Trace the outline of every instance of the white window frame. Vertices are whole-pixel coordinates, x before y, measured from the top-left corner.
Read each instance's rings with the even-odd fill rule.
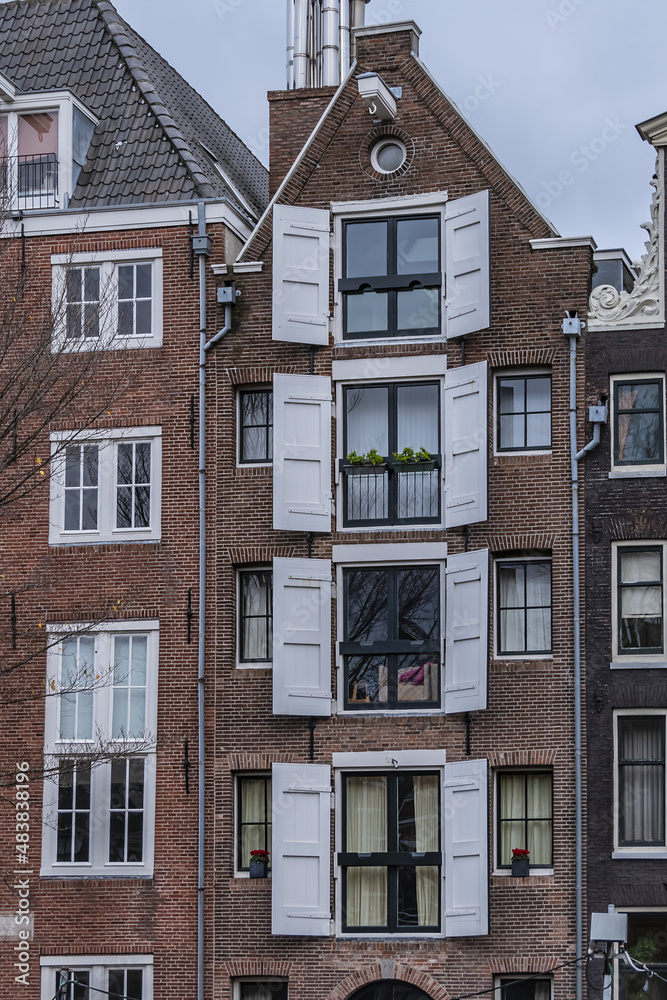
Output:
[[[542,982],[549,982],[549,1000],[553,1000],[553,990],[554,986],[553,975],[546,973],[501,973],[494,976],[494,985],[495,989],[494,996],[494,1000],[505,1000],[505,995],[503,992],[501,980],[507,980],[513,983],[525,980],[534,981],[535,983]],[[544,874],[544,870],[540,870],[540,874]]]
[[[366,938],[381,940],[397,940],[417,937],[421,940],[445,938],[445,880],[446,856],[444,807],[441,811],[440,832],[442,862],[441,867],[441,894],[440,931],[421,934],[413,930],[399,933],[343,932],[342,894],[343,871],[338,862],[338,855],[342,851],[343,837],[343,811],[340,805],[342,801],[343,776],[352,773],[366,773],[370,771],[432,771],[440,774],[440,801],[443,808],[445,795],[445,772],[446,750],[391,750],[381,751],[332,753],[332,763],[334,774],[334,800],[337,805],[334,817],[334,849],[333,868],[335,889],[335,938],[350,939]]]
[[[56,432],[51,435],[50,506],[49,517],[49,545],[66,544],[143,541],[159,541],[161,536],[161,427],[153,426],[74,432]],[[117,445],[131,442],[151,443],[150,527],[116,528],[116,493]],[[98,444],[98,525],[97,530],[66,531],[64,527],[65,504],[64,471],[67,445],[89,443]]]
[[[354,545],[337,545],[333,547],[332,560],[335,569],[336,593],[339,597],[336,602],[336,632],[335,661],[337,692],[337,713],[346,717],[365,716],[395,718],[399,716],[443,716],[445,712],[445,696],[444,692],[445,678],[445,580],[447,543],[417,543],[396,545],[389,543]],[[413,564],[421,566],[439,566],[441,635],[440,640],[440,706],[436,708],[377,710],[366,713],[361,709],[345,709],[345,688],[344,657],[340,652],[341,638],[344,634],[345,615],[343,579],[344,570],[351,568],[363,568],[373,566],[409,566]]]
[[[658,716],[663,718],[667,728],[667,709],[644,708],[640,709],[614,709],[613,714],[613,843],[612,859],[667,859],[667,842],[664,848],[650,846],[646,847],[634,846],[620,846],[618,840],[620,811],[619,798],[619,768],[618,723],[619,718],[633,716],[637,717]],[[647,910],[651,907],[637,907],[639,911]],[[665,767],[667,786],[667,766],[666,769]],[[666,733],[666,749],[667,747],[667,731]]]
[[[357,347],[386,344],[446,343],[444,330],[445,302],[445,208],[448,198],[447,192],[436,192],[431,194],[353,202],[331,203],[334,232],[334,347],[352,346]],[[399,217],[440,214],[440,242],[442,281],[440,290],[442,324],[440,334],[435,336],[395,337],[383,337],[364,339],[343,339],[343,294],[339,289],[339,280],[342,276],[343,246],[343,222],[381,216]]]
[[[667,569],[667,542],[659,539],[636,539],[622,542],[611,542],[611,596],[612,658],[609,668],[618,669],[667,668],[667,580],[665,576]],[[619,621],[618,594],[618,555],[621,548],[633,549],[650,548],[658,548],[662,550],[661,560],[663,591],[663,652],[654,654],[638,652],[634,655],[619,653],[618,646]]]
[[[60,969],[70,969],[90,972],[91,996],[104,996],[108,991],[108,982],[107,975],[110,969],[121,968],[132,970],[139,970],[143,971],[142,1000],[153,1000],[153,955],[132,953],[124,955],[40,955],[40,971],[41,983],[40,996],[41,1000],[54,1000],[54,973]]]
[[[49,647],[47,651],[47,676],[45,706],[45,759],[47,763],[44,785],[41,875],[63,878],[78,877],[153,877],[154,846],[159,635],[159,621],[148,619],[109,622],[91,626],[80,624],[49,627]],[[131,751],[133,742],[141,747],[140,756],[144,761],[144,798],[143,861],[137,862],[108,862],[110,761],[103,761],[91,767],[91,801],[90,860],[86,862],[56,862],[57,834],[54,813],[57,808],[58,777],[57,768],[59,759],[77,759],[77,755],[94,752],[100,738],[109,753]],[[59,682],[61,667],[61,648],[58,642],[58,635],[72,637],[78,633],[95,638],[95,669],[100,678],[93,686],[93,739],[72,740],[59,738]],[[116,740],[112,736],[113,685],[111,680],[114,635],[147,635],[145,730],[143,738],[126,737]]]
[[[514,773],[524,775],[530,773],[543,774],[548,773],[552,780],[552,804],[554,792],[554,769],[537,766],[515,766],[499,767],[494,769],[493,780],[493,875],[501,877],[511,877],[511,869],[499,867],[499,843],[498,830],[500,814],[500,792],[499,787],[501,775]],[[554,866],[538,866],[530,862],[530,875],[553,875],[555,871]],[[553,859],[554,835],[554,825],[555,819],[552,815],[552,861]]]
[[[53,353],[99,349],[129,349],[159,347],[163,341],[163,251],[158,246],[128,250],[112,250],[89,253],[51,254],[52,278],[52,305],[55,327],[52,349]],[[100,273],[100,334],[98,338],[67,340],[65,308],[66,301],[66,275],[68,268],[88,267],[99,267]],[[124,264],[150,264],[152,272],[152,289],[151,334],[126,336],[117,333],[118,299],[118,267]]]
[[[273,592],[273,564],[258,564],[260,565],[237,566],[235,571],[236,585],[236,618],[235,622],[236,642],[236,668],[242,670],[273,669],[273,657],[269,660],[253,660],[243,661],[241,657],[242,647],[241,613],[242,609],[242,594],[241,577],[243,573],[262,572],[267,572],[271,574],[272,580],[272,594]],[[271,632],[269,636],[269,647],[272,654],[273,648],[273,637]],[[271,614],[273,620],[273,603],[272,601]]]
[[[334,476],[336,495],[336,509],[339,513],[337,526],[338,533],[428,531],[443,527],[445,518],[445,464],[444,460],[445,434],[444,413],[445,407],[444,390],[444,378],[447,367],[447,355],[415,355],[404,357],[376,357],[363,359],[333,361],[332,372],[335,388],[336,412],[341,417],[336,422],[336,456]],[[340,472],[339,461],[345,457],[343,453],[345,428],[344,411],[344,388],[356,385],[368,387],[378,384],[419,381],[440,383],[440,440],[441,444],[440,523],[348,526],[343,525],[344,496],[343,481],[344,473]]]
[[[645,372],[641,373],[629,373],[610,376],[609,402],[610,406],[610,471],[608,475],[609,479],[622,478],[658,478],[667,476],[667,408],[665,376],[665,372]],[[661,385],[661,399],[663,442],[663,462],[659,464],[641,465],[615,464],[615,457],[616,443],[615,437],[616,415],[615,409],[616,387],[617,383],[625,383],[644,380],[660,381]]]
[[[7,156],[14,157],[18,155],[18,116],[23,114],[50,113],[58,113],[58,186],[57,203],[50,207],[54,209],[67,209],[73,190],[73,112],[74,106],[97,127],[100,121],[85,104],[68,91],[57,91],[48,93],[18,94],[10,106],[3,105],[2,114],[7,114],[8,122],[8,143]],[[32,214],[39,214],[48,209],[42,208],[32,209],[28,208],[21,209]],[[16,190],[16,199],[9,208],[21,208],[18,190]]]
[[[241,780],[248,779],[259,778],[272,780],[272,773],[269,768],[268,770],[253,770],[237,772],[234,776],[234,809],[233,813],[234,825],[234,845],[233,849],[234,859],[234,878],[250,878],[249,871],[240,869],[238,864],[239,854],[239,825],[240,821],[239,810],[239,785]],[[269,801],[269,809],[271,809],[272,801],[272,796]],[[259,981],[255,979],[248,979],[244,981]]]
[[[236,467],[240,469],[260,467],[263,468],[272,468],[273,464],[273,446],[271,456],[266,460],[261,461],[255,460],[249,461],[241,460],[242,426],[241,401],[241,397],[243,393],[261,392],[269,393],[273,398],[273,385],[270,383],[257,383],[259,384],[241,385],[236,387],[235,395],[236,428],[235,451],[235,461]]]
[[[493,399],[493,457],[505,457],[551,455],[553,451],[553,373],[551,367],[544,367],[528,368],[524,367],[505,370],[498,370],[494,372]],[[499,416],[499,381],[503,379],[539,377],[549,376],[551,380],[551,403],[550,407],[552,444],[550,448],[536,449],[528,448],[500,449]]]
[[[494,645],[493,656],[496,661],[552,661],[554,656],[553,649],[549,652],[519,653],[510,653],[500,652],[500,618],[498,608],[499,604],[498,581],[498,566],[507,563],[549,562],[551,566],[551,638],[553,647],[555,631],[554,626],[554,613],[553,552],[544,555],[518,556],[514,557],[507,555],[493,558],[492,610],[491,615],[494,625]]]
[[[254,984],[269,983],[274,983],[287,984],[288,1000],[289,1000],[289,981],[287,977],[281,976],[244,976],[233,978],[232,983],[233,990],[232,992],[233,1000],[240,1000],[241,991],[240,985],[246,983]]]

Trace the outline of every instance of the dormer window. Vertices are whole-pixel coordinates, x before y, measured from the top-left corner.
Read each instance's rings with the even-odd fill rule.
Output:
[[[47,95],[40,94],[22,95],[10,104],[8,112],[0,114],[0,186],[6,193],[9,210],[28,211],[67,207],[85,160],[96,123],[68,92]]]

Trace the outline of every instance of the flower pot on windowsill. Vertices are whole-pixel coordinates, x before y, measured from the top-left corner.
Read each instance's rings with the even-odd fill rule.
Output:
[[[249,872],[250,878],[266,878],[268,875],[268,862],[264,861],[257,861],[251,860],[249,863]]]
[[[383,462],[374,464],[368,463],[349,465],[343,466],[343,470],[346,475],[377,473],[381,473],[385,471],[387,467],[387,464]]]
[[[512,877],[528,877],[530,873],[530,862],[528,858],[514,858],[511,863],[511,873]]]
[[[435,460],[430,461],[410,462],[404,462],[396,461],[393,468],[398,471],[409,471],[411,472],[420,471],[424,472],[431,471],[435,468]]]

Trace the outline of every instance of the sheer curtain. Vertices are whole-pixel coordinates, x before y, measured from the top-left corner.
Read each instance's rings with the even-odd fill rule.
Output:
[[[437,775],[413,777],[416,839],[416,852],[440,852],[438,817],[439,813],[438,779]],[[438,869],[428,866],[416,866],[416,888],[419,926],[433,926],[438,924]]]
[[[524,618],[525,590],[523,572],[523,567],[519,567],[501,564],[499,568],[499,575],[501,631],[501,650],[520,651],[525,648],[524,627]]]
[[[528,774],[527,779],[527,811],[529,819],[528,826],[528,839],[527,846],[530,851],[530,860],[533,865],[551,866],[553,862],[552,855],[552,775],[546,774]]]
[[[500,865],[511,864],[513,848],[527,848],[530,852],[531,865],[552,866],[552,777],[550,773],[518,774],[502,774],[500,784],[501,832]]]
[[[524,823],[525,813],[525,776],[521,774],[501,775],[500,788],[501,802],[500,806],[501,814],[501,851],[500,864],[507,865],[511,864],[513,848],[524,848],[525,827]]]
[[[662,717],[653,719],[649,718],[623,719],[621,731],[621,760],[629,762],[621,764],[620,798],[621,842],[657,844],[664,843],[665,835],[664,815],[665,809],[664,724]],[[640,762],[654,761],[656,763],[631,763],[635,761]]]
[[[247,778],[242,784],[241,807],[241,853],[242,863],[244,867],[250,863],[250,850],[270,848],[271,844],[265,844],[265,799],[266,783],[264,779],[252,780]]]
[[[348,777],[346,785],[347,799],[347,839],[346,848],[348,852],[363,853],[387,852],[387,784],[385,778],[372,776]],[[385,867],[347,868],[347,925],[352,926],[383,927],[387,922],[387,871]]]

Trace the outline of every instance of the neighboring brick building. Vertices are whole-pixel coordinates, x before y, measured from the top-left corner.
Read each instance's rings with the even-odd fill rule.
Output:
[[[603,431],[600,445],[586,458],[587,619],[588,837],[588,900],[590,912],[606,912],[609,906],[628,913],[628,950],[637,960],[655,965],[663,977],[667,960],[667,843],[665,829],[665,724],[667,716],[665,621],[665,549],[667,533],[665,422],[665,385],[667,353],[664,287],[664,157],[667,116],[663,115],[637,126],[641,136],[656,147],[657,159],[647,244],[631,291],[620,284],[595,289],[590,302],[586,378],[586,401],[593,406],[599,399],[609,406],[609,424]],[[620,996],[628,1000],[642,994],[646,977],[620,966]],[[664,985],[653,978],[647,996],[664,996]],[[622,252],[616,252],[616,272],[620,280]],[[600,969],[591,978],[599,984]]]
[[[208,224],[212,263],[234,258],[269,200],[265,170],[205,102],[117,14],[108,0],[38,0],[0,4],[0,180],[5,214],[0,242],[1,325],[0,418],[0,594],[2,761],[0,928],[0,989],[4,997],[36,1000],[69,1000],[111,995],[140,1000],[197,995],[198,801],[198,639],[199,565],[198,436],[200,361],[200,249],[207,251],[207,239],[192,242],[200,213]],[[209,265],[204,314],[210,339],[224,323]],[[206,419],[211,449],[217,436],[216,407],[211,402]],[[215,568],[208,560],[209,616],[213,611]],[[61,386],[62,405],[49,417],[47,408]],[[24,476],[26,487],[13,502],[7,498]],[[206,496],[215,510],[213,481]]]
[[[561,239],[436,85],[418,58],[419,28],[408,23],[356,30],[356,63],[342,84],[271,93],[271,205],[235,263],[216,271],[241,291],[230,332],[216,349],[217,585],[213,831],[209,854],[215,866],[210,982],[218,1000],[347,1000],[443,1000],[534,976],[505,990],[507,1000],[575,996],[576,973],[572,541],[569,422],[569,345],[561,329],[566,310],[586,311],[593,241]],[[272,843],[271,878],[249,879],[250,852]],[[531,848],[531,876],[511,878],[511,850]],[[583,395],[582,354],[576,366],[576,397]]]

